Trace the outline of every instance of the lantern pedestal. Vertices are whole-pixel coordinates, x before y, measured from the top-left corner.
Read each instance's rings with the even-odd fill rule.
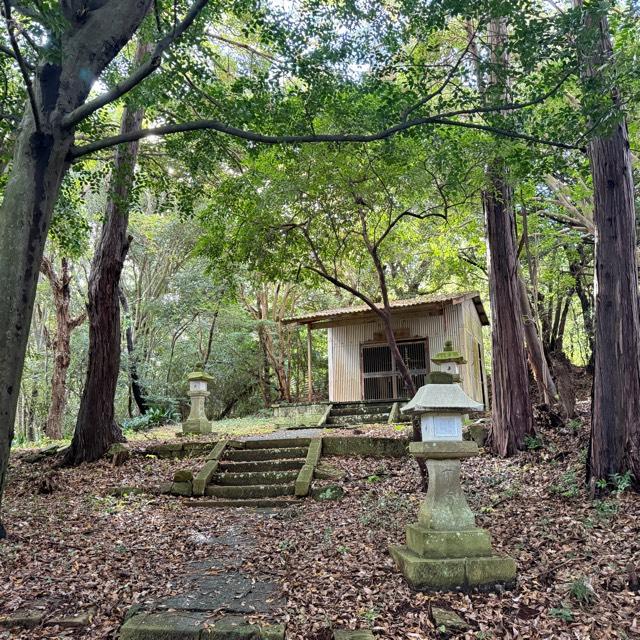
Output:
[[[407,526],[407,544],[389,547],[391,554],[406,579],[414,588],[422,590],[447,590],[490,589],[499,584],[509,588],[515,584],[516,566],[512,557],[493,555],[489,532],[476,527],[474,515],[468,505],[460,483],[460,460],[477,455],[478,449],[475,442],[458,442],[427,442],[411,443],[409,452],[416,457],[426,459],[429,476],[427,496],[419,511],[419,522]]]
[[[188,434],[206,434],[212,432],[212,423],[207,419],[205,411],[205,401],[210,395],[207,389],[208,382],[212,380],[211,376],[203,372],[199,371],[188,375],[189,384],[190,388],[188,394],[191,400],[191,404],[190,413],[187,419],[182,425],[183,433]]]

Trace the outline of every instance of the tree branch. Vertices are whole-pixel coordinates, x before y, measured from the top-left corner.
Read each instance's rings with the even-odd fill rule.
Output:
[[[1,44],[0,45],[0,53],[1,53],[18,61],[16,55],[12,49]],[[35,68],[33,64],[24,59],[25,66],[31,71]]]
[[[90,101],[86,102],[63,118],[62,125],[67,128],[73,127],[100,108],[116,100],[130,91],[162,65],[162,56],[169,46],[181,37],[184,32],[188,29],[207,4],[209,0],[195,0],[181,22],[176,24],[170,33],[169,33],[157,43],[149,59],[127,78],[115,85],[112,89]]]
[[[255,48],[250,45],[230,39],[218,34],[209,34],[211,38],[237,48],[243,49],[247,51],[252,54],[265,59],[271,62],[275,62],[278,60],[272,55],[261,51]]]
[[[70,320],[69,325],[69,330],[72,331],[76,328],[80,326],[85,320],[87,316],[86,312],[83,312],[78,316]]]
[[[425,96],[416,103],[406,109],[401,115],[401,119],[404,123],[411,113],[423,106],[442,93],[451,81],[454,75],[460,66],[462,62],[474,43],[475,37],[477,33],[477,29],[471,34],[469,34],[468,42],[464,50],[455,63],[451,68],[438,88]]]
[[[442,218],[446,223],[448,220],[446,214],[440,213],[417,213],[410,210],[405,210],[397,215],[391,222],[380,237],[375,244],[375,248],[377,249],[398,223],[405,217],[410,217],[421,220],[433,217],[437,217]]]
[[[15,36],[13,20],[11,14],[11,8],[9,0],[3,0],[5,20],[13,53],[13,57],[17,60],[25,85],[32,111],[36,130],[40,132],[41,128],[37,105],[29,72],[29,67],[21,53],[17,40]]]
[[[264,144],[320,143],[325,142],[353,142],[366,143],[386,139],[411,128],[432,124],[437,125],[456,126],[481,130],[500,136],[563,149],[584,151],[584,147],[538,137],[483,124],[454,120],[441,116],[430,116],[397,124],[375,133],[369,134],[265,135],[254,131],[241,129],[215,120],[200,120],[184,123],[170,124],[152,128],[148,128],[106,138],[80,147],[76,147],[70,152],[71,160],[75,160],[81,157],[97,151],[151,136],[161,136],[201,130],[212,130],[246,140]]]

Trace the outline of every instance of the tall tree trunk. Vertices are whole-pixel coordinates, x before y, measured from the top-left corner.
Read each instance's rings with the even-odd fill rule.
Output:
[[[131,193],[135,177],[134,169],[136,164],[139,144],[135,141],[118,147],[114,155],[114,164],[110,182],[110,188],[103,227],[91,268],[88,291],[89,351],[87,375],[73,439],[64,460],[66,464],[74,465],[98,459],[104,455],[112,443],[123,440],[121,429],[115,422],[114,403],[120,366],[121,332],[120,313],[118,293],[120,277],[131,238],[127,234]],[[123,112],[120,130],[122,134],[140,129],[144,115],[144,109],[133,110],[126,106]],[[151,48],[151,44],[140,42],[135,55],[137,65]]]
[[[23,119],[14,157],[11,176],[4,190],[4,196],[0,210],[0,289],[2,296],[0,307],[0,507],[5,484],[10,445],[13,438],[17,401],[34,303],[39,267],[54,205],[67,167],[65,158],[72,143],[72,136],[50,129],[38,131],[28,106],[27,113]],[[48,71],[41,70],[36,84],[39,93],[50,92],[55,95],[58,91],[58,80],[51,78],[51,74],[60,72],[48,67]],[[50,110],[55,106],[55,101],[44,114],[48,120]],[[49,122],[41,117],[41,129]],[[6,534],[0,523],[0,538]]]
[[[151,4],[150,0],[111,0],[83,10],[83,18],[69,27],[59,40],[59,62],[45,62],[39,65],[32,80],[33,101],[25,106],[25,114],[19,126],[9,179],[4,190],[0,211],[0,289],[3,299],[0,309],[0,513],[5,485],[10,446],[13,436],[17,402],[36,290],[38,272],[53,211],[68,164],[68,154],[73,141],[74,131],[61,126],[62,119],[85,101],[95,78],[99,76],[137,29]],[[0,522],[0,539],[7,534]]]
[[[534,320],[525,283],[522,277],[518,274],[518,284],[519,288],[525,339],[527,352],[529,356],[529,361],[537,383],[542,391],[544,403],[555,402],[557,394],[557,389],[549,368],[542,343]]]
[[[640,483],[640,336],[637,270],[635,250],[636,242],[634,192],[626,123],[616,125],[616,131],[606,138],[598,138],[589,144],[595,195],[596,252],[595,257],[595,351],[590,465],[588,472],[590,479],[608,478],[612,474],[630,471]]]
[[[486,189],[483,195],[486,223],[490,299],[492,314],[492,422],[491,447],[494,452],[502,456],[509,456],[524,448],[525,435],[533,432],[533,421],[524,343],[524,335],[521,306],[521,291],[518,273],[517,250],[512,189],[508,182],[507,169],[502,160],[496,157],[491,159],[486,170]],[[487,91],[503,96],[507,94],[505,77],[500,75],[507,64],[506,45],[507,40],[505,19],[493,19],[489,26],[489,39],[492,51],[492,61],[497,69],[492,75]]]
[[[41,265],[41,272],[48,278],[52,291],[56,317],[56,324],[55,335],[51,343],[54,353],[54,366],[51,383],[51,398],[45,428],[45,433],[49,438],[56,439],[62,438],[63,432],[63,420],[67,399],[67,374],[71,359],[70,339],[72,331],[82,323],[86,317],[85,312],[75,318],[70,317],[70,281],[69,266],[66,258],[61,259],[61,272],[56,274],[51,260],[44,255]]]
[[[594,137],[588,146],[594,190],[595,256],[595,361],[590,449],[587,477],[594,487],[597,479],[609,479],[612,474],[632,473],[640,486],[640,312],[636,252],[636,222],[632,168],[626,121],[622,117],[608,134]],[[606,79],[601,76],[612,61],[612,48],[606,16],[595,16],[585,9],[584,25],[595,32],[596,40],[583,55],[583,76],[587,90],[599,91],[599,87],[608,86]],[[614,109],[620,109],[620,99],[615,89],[611,97]],[[582,0],[575,0],[575,4],[582,7]]]
[[[529,384],[524,345],[524,335],[520,299],[520,287],[517,269],[515,230],[511,188],[505,180],[506,169],[495,159],[487,172],[488,185],[484,195],[489,267],[489,286],[492,315],[492,431],[491,446],[494,452],[502,456],[509,456],[524,448],[525,436],[533,432],[533,422],[529,390]]]
[[[135,344],[132,324],[129,312],[129,307],[127,299],[120,286],[118,292],[120,303],[127,322],[125,332],[128,358],[128,362],[131,392],[141,415],[145,414],[149,408],[146,398],[147,394],[140,381],[137,366],[138,359],[135,350]]]

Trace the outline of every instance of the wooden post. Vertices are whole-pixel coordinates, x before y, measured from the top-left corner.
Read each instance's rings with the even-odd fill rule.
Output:
[[[307,326],[307,365],[308,387],[308,401],[312,403],[313,395],[312,372],[312,349],[311,326],[310,322]]]

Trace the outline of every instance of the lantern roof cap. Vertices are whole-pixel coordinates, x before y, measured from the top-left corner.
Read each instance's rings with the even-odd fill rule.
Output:
[[[208,382],[213,381],[213,377],[203,371],[199,370],[188,374],[187,379],[190,381],[203,381]]]
[[[429,412],[446,411],[464,412],[471,411],[483,411],[484,405],[476,401],[466,394],[458,383],[445,384],[433,383],[422,386],[415,395],[401,410],[404,413],[421,414]]]
[[[444,349],[430,359],[436,364],[443,364],[449,362],[453,362],[459,364],[465,364],[466,362],[464,356],[453,348],[453,344],[451,340],[447,340],[444,345]]]

